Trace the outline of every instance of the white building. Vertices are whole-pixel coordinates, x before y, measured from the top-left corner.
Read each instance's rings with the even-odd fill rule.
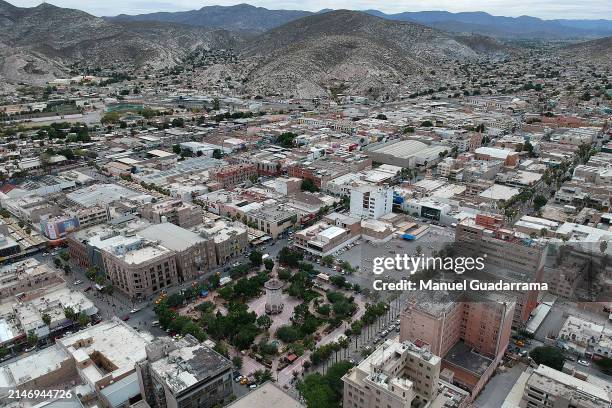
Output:
[[[522,408],[530,407],[535,408],[554,407],[597,408],[610,407],[612,402],[609,391],[599,386],[564,373],[541,364],[537,369],[533,371],[529,377],[525,386],[524,393],[519,405]]]
[[[468,393],[440,380],[441,358],[435,355],[425,348],[408,341],[404,342],[388,339],[364,360],[342,377],[344,384],[343,408],[384,408],[437,407],[460,407],[465,405]]]
[[[393,198],[393,189],[387,186],[361,185],[350,190],[350,214],[356,217],[377,219],[382,216],[392,212]]]

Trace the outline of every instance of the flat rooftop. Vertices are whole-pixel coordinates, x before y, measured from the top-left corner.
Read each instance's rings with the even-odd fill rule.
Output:
[[[158,240],[162,246],[175,251],[182,251],[196,244],[206,241],[203,237],[196,233],[171,223],[165,222],[166,223],[154,224],[137,232],[138,234],[149,240]]]
[[[177,349],[170,352],[167,356],[156,361],[151,364],[152,370],[161,378],[165,381],[167,385],[175,395],[190,388],[194,385],[206,380],[212,378],[226,370],[231,369],[232,365],[230,361],[212,349],[200,343],[193,337],[188,336],[180,340]]]
[[[444,361],[480,376],[484,374],[486,370],[493,362],[492,360],[473,351],[471,347],[467,346],[464,342],[460,341],[455,344],[448,352],[444,358]]]
[[[132,264],[137,265],[160,257],[172,254],[174,252],[169,249],[159,245],[149,245],[136,249],[131,250],[125,253],[122,257],[124,261],[128,264]]]
[[[225,407],[228,408],[268,408],[272,407],[287,408],[304,408],[304,405],[287,394],[272,382],[267,382],[264,384]]]
[[[73,192],[66,195],[69,200],[84,207],[91,207],[95,205],[100,205],[105,206],[116,200],[136,197],[142,195],[142,193],[131,190],[119,185],[113,184],[96,184]]]
[[[117,368],[110,373],[113,377],[118,377],[133,370],[135,363],[146,358],[145,346],[151,342],[153,337],[149,334],[138,332],[116,317],[111,320],[103,322],[69,336],[57,340],[56,343],[78,362],[91,360],[95,363],[82,370],[83,374],[91,381],[95,382],[109,374],[102,366],[96,363],[95,355],[99,354]]]
[[[519,194],[520,192],[518,189],[498,184],[493,184],[493,185],[481,193],[480,192],[479,197],[492,200],[507,200],[514,196]]]
[[[54,371],[58,370],[62,364],[70,358],[68,353],[56,345],[52,346],[29,355],[0,368],[0,388],[13,388],[23,383],[47,374]]]

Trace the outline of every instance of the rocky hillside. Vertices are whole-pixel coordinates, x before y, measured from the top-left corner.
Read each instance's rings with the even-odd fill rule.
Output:
[[[187,25],[220,28],[233,31],[241,31],[262,32],[289,22],[312,14],[312,12],[296,10],[270,10],[260,7],[256,7],[246,4],[241,4],[232,6],[205,6],[198,10],[179,12],[163,12],[135,15],[122,15],[108,18],[112,21],[153,21],[179,23]]]
[[[562,50],[562,52],[569,56],[583,60],[590,63],[596,62],[605,64],[612,69],[612,36],[595,40],[574,44]]]
[[[246,42],[242,55],[251,59],[252,64],[247,76],[249,86],[254,90],[268,91],[306,96],[314,96],[326,94],[333,88],[345,91],[380,93],[390,91],[403,81],[418,81],[436,71],[439,77],[445,65],[457,60],[479,58],[479,52],[467,44],[441,32],[418,24],[387,20],[359,12],[341,10],[306,17],[269,31]]]
[[[33,8],[17,8],[0,0],[0,55],[4,57],[0,63],[0,74],[8,81],[42,82],[62,71],[63,65],[83,61],[92,65],[123,64],[138,66],[160,67],[172,65],[187,51],[197,47],[212,48],[235,48],[239,45],[240,37],[227,31],[200,27],[189,27],[175,24],[150,22],[109,22],[77,10],[56,7],[45,3]]]

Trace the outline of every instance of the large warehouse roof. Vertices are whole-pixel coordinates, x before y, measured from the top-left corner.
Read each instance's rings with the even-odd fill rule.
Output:
[[[416,155],[419,152],[424,150],[429,147],[424,143],[418,141],[412,140],[407,140],[394,143],[389,143],[382,146],[371,151],[382,154],[386,154],[400,158],[404,158]]]

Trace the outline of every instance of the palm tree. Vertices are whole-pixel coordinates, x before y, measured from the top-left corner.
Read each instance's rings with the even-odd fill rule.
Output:
[[[346,358],[347,357],[349,345],[350,345],[349,340],[347,337],[343,337],[345,338],[340,339],[338,343],[339,343],[340,347],[345,350],[344,354],[344,358]]]

